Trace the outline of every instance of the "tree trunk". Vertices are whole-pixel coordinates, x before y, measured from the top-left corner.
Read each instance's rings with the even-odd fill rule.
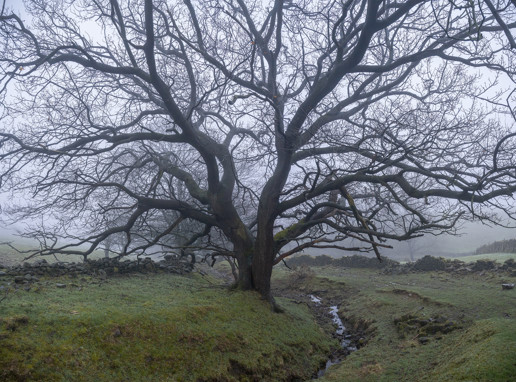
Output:
[[[267,224],[259,225],[252,266],[252,271],[254,284],[254,288],[261,294],[263,298],[269,302],[275,311],[282,311],[276,304],[271,292],[271,279],[273,266],[273,262],[275,254],[274,249],[274,240],[273,236],[272,223],[267,222]]]
[[[263,256],[265,255],[261,254],[255,257],[252,268],[252,274],[254,283],[254,287],[262,296],[265,300],[272,302],[274,301],[272,296],[271,289],[271,279],[273,264],[272,266],[272,261],[269,261],[268,256]]]
[[[243,256],[238,256],[237,263],[238,261],[238,279],[236,282],[236,287],[242,290],[250,290],[254,289],[253,277],[252,272],[252,266],[249,257],[248,258],[245,253],[241,255]]]
[[[237,256],[238,266],[238,279],[235,285],[238,289],[245,290],[253,290],[259,292],[263,298],[271,304],[271,308],[276,312],[280,312],[282,310],[276,304],[271,291],[271,278],[273,266],[273,253],[263,252],[263,248],[258,247],[253,251],[247,251],[247,252]],[[262,252],[257,251],[262,250]]]

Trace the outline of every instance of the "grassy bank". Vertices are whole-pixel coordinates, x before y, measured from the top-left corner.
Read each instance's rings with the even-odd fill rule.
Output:
[[[311,271],[293,272],[281,267],[273,274],[274,293],[292,298],[277,298],[285,313],[275,314],[257,294],[228,290],[220,281],[196,273],[185,276],[161,274],[114,277],[103,280],[90,277],[41,279],[27,291],[22,286],[0,302],[0,380],[15,381],[294,381],[310,380],[312,374],[326,359],[335,341],[322,331],[308,307],[312,293],[322,298],[324,306],[338,304],[340,314],[349,329],[358,335],[358,350],[330,369],[320,381],[512,381],[516,371],[516,290],[502,290],[501,284],[516,281],[506,273],[492,272],[460,274],[441,272],[382,274],[379,270],[336,267],[313,267]],[[7,284],[7,276],[0,278],[0,287]],[[321,308],[315,314],[321,320]]]
[[[514,278],[493,273],[482,276],[476,274],[464,276],[437,272],[400,275],[383,275],[371,270],[333,268],[314,268],[317,276],[305,282],[304,289],[321,290],[321,295],[339,299],[340,315],[347,319],[348,326],[368,333],[367,344],[349,356],[341,363],[332,367],[320,381],[512,381],[516,373],[516,290],[502,291],[501,283],[509,281],[514,282]],[[324,278],[331,280],[334,284],[329,284]]]
[[[306,306],[291,303],[283,298],[279,302],[287,311],[283,314],[274,314],[266,303],[256,294],[228,290],[212,280],[194,274],[189,276],[158,275],[111,278],[102,283],[94,279],[57,279],[43,280],[29,291],[19,290],[0,303],[0,380],[13,381],[208,381],[283,380],[306,380],[325,358],[332,341],[325,336],[315,323]],[[57,288],[56,283],[66,283],[66,288]]]

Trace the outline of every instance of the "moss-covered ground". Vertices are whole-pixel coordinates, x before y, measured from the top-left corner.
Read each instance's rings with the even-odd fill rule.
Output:
[[[214,280],[195,274],[184,276],[162,275],[137,275],[110,278],[105,282],[89,278],[73,279],[66,278],[42,280],[29,291],[19,290],[0,303],[0,381],[261,381],[306,380],[323,363],[331,346],[336,344],[320,330],[306,306],[278,299],[285,311],[282,315],[271,312],[270,305],[253,292],[231,291]],[[66,288],[56,288],[56,283],[66,283]]]
[[[413,273],[397,275],[383,274],[377,270],[316,267],[302,275],[281,267],[275,271],[273,282],[275,294],[292,297],[277,299],[286,312],[272,313],[269,305],[254,293],[230,290],[218,280],[195,273],[185,276],[161,274],[112,277],[104,281],[89,277],[43,279],[26,291],[21,287],[0,302],[0,381],[308,381],[336,344],[316,323],[307,296],[312,293],[339,307],[339,313],[350,330],[355,332],[359,349],[330,368],[319,381],[514,381],[516,373],[516,289],[502,291],[501,284],[516,281],[506,273],[487,272],[462,275],[440,272]],[[66,284],[66,288],[57,288],[57,283]]]
[[[514,277],[495,273],[458,275],[441,272],[415,273],[403,275],[385,275],[373,270],[314,267],[316,276],[305,282],[302,288],[317,291],[339,301],[339,313],[347,322],[350,329],[354,328],[364,333],[366,345],[354,352],[339,364],[331,367],[320,381],[495,381],[516,381],[516,290],[502,290],[501,284],[505,282],[515,282]]]

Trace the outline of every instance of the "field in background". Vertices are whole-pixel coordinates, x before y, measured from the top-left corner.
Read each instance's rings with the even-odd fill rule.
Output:
[[[474,262],[481,259],[486,259],[495,261],[502,263],[508,259],[512,259],[516,260],[516,254],[502,253],[489,253],[491,254],[473,255],[464,256],[460,255],[454,256],[445,256],[446,259],[454,259],[466,262]],[[7,245],[0,244],[0,265],[4,264],[8,266],[21,263],[30,254],[22,254],[18,253]],[[13,236],[8,236],[0,231],[0,243],[10,241],[20,250],[24,251],[35,248],[33,247],[38,244],[25,239],[23,239]],[[71,262],[83,262],[83,256],[59,255],[45,257],[46,260],[51,263],[56,261]],[[104,257],[104,252],[101,250],[97,250],[87,258],[94,260]],[[391,258],[403,264],[409,262],[405,259],[393,257]],[[33,258],[28,260],[29,263],[35,261],[39,258]],[[416,260],[424,256],[422,255],[418,255]],[[150,256],[154,258],[157,256]]]
[[[20,238],[12,236],[7,236],[0,232],[0,266],[11,266],[22,263],[26,261],[30,263],[43,258],[50,263],[59,262],[78,263],[83,262],[83,256],[77,255],[67,255],[59,254],[42,257],[34,257],[30,259],[25,259],[31,255],[31,251],[38,246],[38,242],[32,242],[27,239]],[[143,257],[150,257],[155,261],[159,261],[163,259],[163,253],[160,247],[156,246],[155,248],[151,248],[153,253],[142,256]],[[88,256],[88,260],[96,260],[102,258],[106,255],[102,249],[98,249]],[[20,253],[11,247],[5,244],[1,244],[5,242],[9,242],[19,250],[26,253]],[[135,259],[136,255],[131,255],[126,258],[129,259]]]
[[[27,257],[31,254],[30,250],[37,248],[38,243],[30,240],[4,234],[0,232],[0,265],[10,266],[22,263],[22,262],[26,261],[30,263],[42,258],[43,257],[37,257],[26,260]],[[67,255],[59,255],[45,256],[44,258],[48,263],[59,262],[83,262],[83,256]],[[104,257],[104,252],[101,250],[97,250],[87,257],[90,259],[98,259]],[[21,252],[29,251],[26,253],[19,253],[8,245],[4,244],[5,242],[9,242]]]
[[[474,262],[478,260],[490,260],[495,261],[499,263],[502,263],[509,259],[513,259],[516,260],[516,254],[506,253],[492,253],[488,254],[473,255],[465,256],[448,258],[450,259],[454,259],[469,263],[470,262]]]
[[[30,259],[26,259],[31,253],[20,253],[8,246],[0,244],[0,265],[12,266],[26,261],[30,263],[42,258],[44,257],[35,257]],[[83,256],[67,255],[61,255],[46,256],[44,258],[48,263],[59,262],[83,262]],[[96,251],[87,257],[90,259],[98,259],[104,257],[104,253],[101,251]],[[28,251],[34,248],[34,246],[27,244],[22,244],[15,247],[21,251]]]

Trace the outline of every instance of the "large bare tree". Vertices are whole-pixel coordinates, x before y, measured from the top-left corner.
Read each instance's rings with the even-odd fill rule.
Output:
[[[309,247],[380,251],[386,239],[407,239],[424,233],[449,231],[462,218],[473,217],[490,221],[514,218],[512,194],[516,191],[514,109],[516,7],[513,1],[481,0],[181,0],[27,0],[24,13],[16,15],[4,4],[0,18],[0,83],[2,100],[0,134],[1,186],[15,195],[31,195],[11,210],[11,219],[40,217],[45,222],[33,231],[45,243],[38,253],[90,253],[111,235],[126,235],[121,254],[139,253],[156,244],[170,243],[169,236],[178,229],[185,239],[171,246],[206,248],[234,259],[238,266],[238,287],[257,290],[272,302],[270,279],[273,266],[289,255]]]

